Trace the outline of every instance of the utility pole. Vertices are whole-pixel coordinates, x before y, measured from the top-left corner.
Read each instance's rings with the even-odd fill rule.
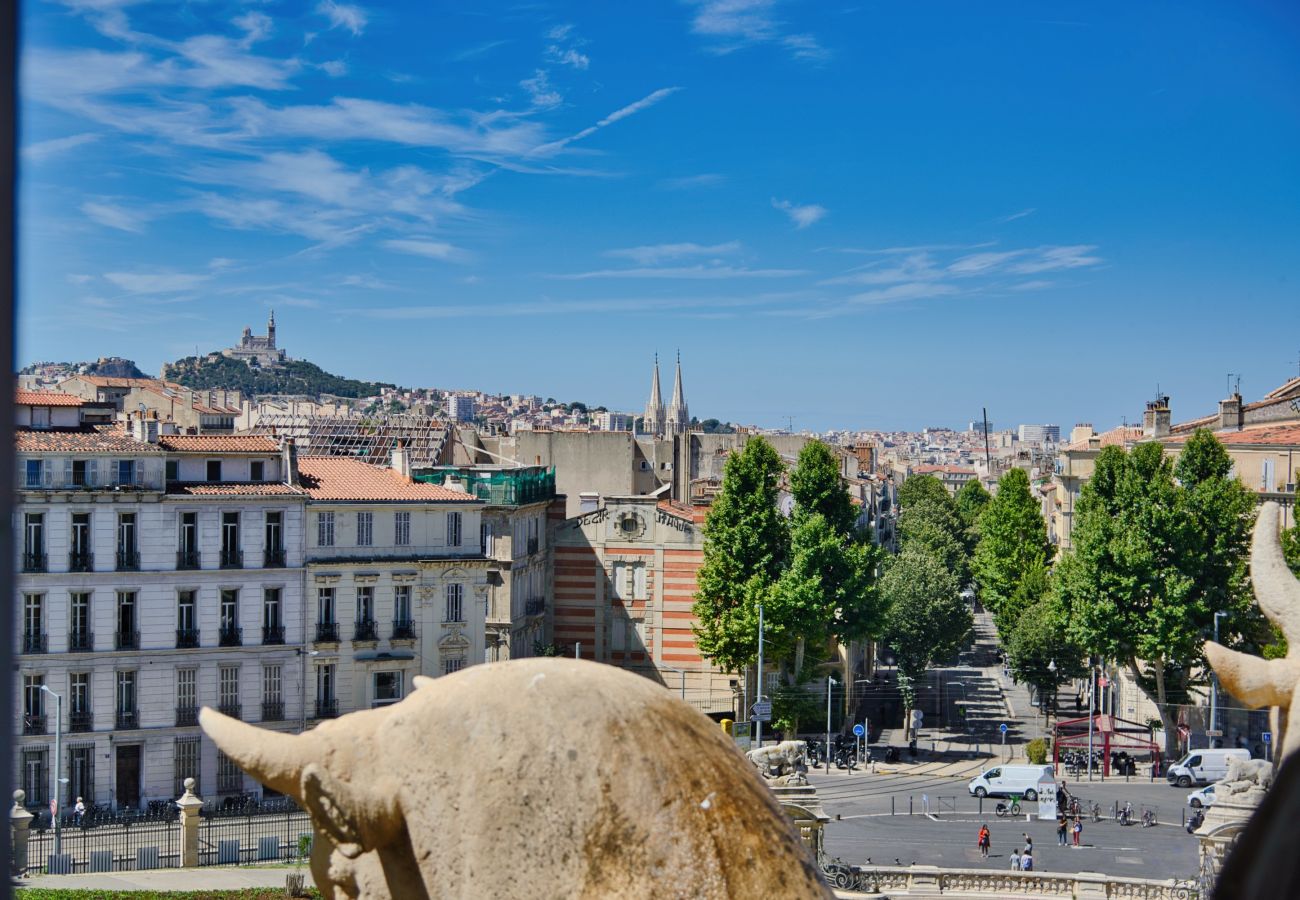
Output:
[[[61,817],[60,790],[62,782],[61,769],[62,696],[54,692],[46,685],[42,684],[40,690],[54,697],[56,702],[55,735],[55,746],[54,785],[51,804],[51,811],[54,827],[54,853],[56,857],[61,855]]]
[[[982,410],[983,422],[984,440],[986,456],[986,470],[988,478],[992,476],[991,465],[991,457],[989,431],[989,426],[986,406]]]
[[[1089,688],[1089,725],[1088,748],[1088,779],[1090,783],[1093,779],[1093,751],[1094,707],[1096,679],[1095,674],[1095,666],[1090,659],[1089,672],[1090,683]]]
[[[831,754],[830,749],[831,743],[830,739],[831,729],[832,701],[832,687],[835,682],[833,676],[827,675],[827,709],[826,732],[826,754],[825,759],[827,772],[829,773]]]
[[[757,670],[756,702],[760,702],[764,699],[763,686],[763,637],[764,633],[763,614],[763,606],[760,602],[758,606],[759,622]],[[756,737],[755,748],[759,750],[762,746],[762,720],[755,712],[755,733]]]

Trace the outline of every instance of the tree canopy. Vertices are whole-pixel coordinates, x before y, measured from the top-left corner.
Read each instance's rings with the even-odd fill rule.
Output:
[[[1034,567],[1042,569],[1050,551],[1045,524],[1038,502],[1033,498],[1027,474],[1020,468],[1011,468],[1001,476],[997,492],[985,506],[978,523],[980,539],[975,551],[972,567],[984,606],[992,611],[1000,632],[1005,635],[1014,627],[1024,607],[1013,608],[1012,600],[1027,572]],[[1037,597],[1025,598],[1034,603]]]
[[[894,652],[908,707],[915,701],[908,686],[921,678],[931,663],[952,656],[970,634],[973,620],[968,605],[960,598],[958,582],[939,560],[919,546],[906,547],[886,567],[879,588],[888,607],[884,625],[884,641]]]
[[[839,463],[831,449],[823,442],[814,440],[805,444],[790,475],[790,489],[795,502],[795,515],[820,514],[835,533],[847,537],[853,532],[857,515],[840,475]]]
[[[940,480],[931,474],[915,474],[906,478],[898,490],[898,504],[901,509],[905,509],[923,500],[928,499],[943,503],[951,503],[952,498]]]
[[[214,359],[209,357],[188,357],[164,366],[162,374],[165,379],[199,390],[224,389],[238,390],[246,396],[273,394],[302,394],[317,396],[324,394],[347,398],[358,398],[378,395],[384,387],[393,388],[392,384],[360,381],[330,374],[314,364],[303,360],[288,360],[279,366],[270,368],[251,367],[240,361],[219,356]]]

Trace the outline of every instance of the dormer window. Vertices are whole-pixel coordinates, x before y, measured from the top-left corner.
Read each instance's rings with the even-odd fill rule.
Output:
[[[250,481],[257,482],[261,482],[265,480],[265,462],[261,460],[255,460],[250,462]]]
[[[117,484],[128,485],[135,484],[136,480],[135,475],[135,460],[119,460],[117,468]]]
[[[71,484],[74,486],[83,486],[87,484],[87,460],[73,460],[71,464]]]
[[[206,464],[206,480],[209,482],[220,482],[222,479],[222,464],[220,460],[208,460]]]

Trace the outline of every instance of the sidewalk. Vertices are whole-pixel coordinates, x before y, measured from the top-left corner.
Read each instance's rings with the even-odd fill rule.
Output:
[[[283,890],[286,883],[286,876],[294,871],[293,865],[270,865],[266,866],[179,868],[103,873],[92,873],[72,875],[41,875],[16,881],[17,888],[80,890],[90,889],[122,892],[163,891],[234,890],[245,888],[271,888]],[[313,885],[310,873],[304,865],[303,870],[307,886]]]

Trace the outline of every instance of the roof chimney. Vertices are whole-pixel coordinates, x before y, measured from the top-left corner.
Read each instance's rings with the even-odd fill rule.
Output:
[[[1220,401],[1219,420],[1219,430],[1236,429],[1241,429],[1243,425],[1243,419],[1242,410],[1243,406],[1242,397],[1238,392],[1228,398]]]
[[[391,468],[397,473],[409,481],[412,477],[409,456],[406,446],[405,440],[398,440],[393,449],[391,455]]]
[[[1143,419],[1143,436],[1159,438],[1169,435],[1171,428],[1171,414],[1168,396],[1160,396],[1146,404]]]
[[[295,442],[292,438],[285,438],[281,445],[281,454],[284,482],[289,485],[296,486],[300,484],[298,461],[298,449]]]

